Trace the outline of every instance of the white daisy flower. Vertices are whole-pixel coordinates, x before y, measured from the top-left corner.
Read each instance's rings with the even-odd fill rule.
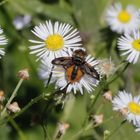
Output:
[[[3,57],[4,53],[5,55],[4,48],[1,48],[1,45],[6,45],[7,44],[7,40],[3,34],[3,31],[0,27],[0,59],[2,55]]]
[[[100,81],[96,79],[92,77],[92,76],[82,72],[80,68],[78,68],[76,77],[73,81],[71,77],[72,71],[74,67],[74,65],[71,66],[69,68],[65,69],[63,68],[65,67],[58,66],[57,65],[53,72],[53,73],[57,80],[56,81],[56,87],[60,88],[61,90],[65,88],[67,93],[72,91],[76,94],[77,91],[80,91],[82,95],[83,94],[83,90],[86,89],[86,91],[90,93],[91,92],[95,89],[93,88],[96,87],[99,82]],[[95,68],[95,70],[99,70],[98,69],[96,66],[98,63],[94,58],[89,55],[89,56],[86,57],[85,61],[91,66]]]
[[[114,98],[112,102],[113,104],[113,110],[118,111],[124,115],[124,116],[129,122],[133,122],[134,126],[135,125],[139,122],[140,122],[140,96],[132,97],[132,95],[131,94],[126,92],[127,91],[119,91],[119,94]]]
[[[126,60],[131,63],[135,64],[138,60],[140,53],[140,31],[138,30],[133,31],[132,33],[126,34],[125,35],[120,37],[118,41],[118,49],[121,51],[125,51],[121,54],[124,55],[128,55]]]
[[[120,34],[122,33],[131,32],[131,31],[136,29],[139,28],[140,24],[140,19],[138,18],[138,14],[136,9],[132,5],[128,5],[125,9],[123,9],[121,4],[119,3],[115,3],[114,5],[110,6],[107,10],[106,16],[106,20],[108,24],[112,30],[113,31],[114,31]]]
[[[50,82],[50,84],[55,82],[56,80],[56,79],[53,75],[52,71],[54,67],[51,62],[52,61],[47,60],[49,59],[45,60],[47,59],[42,59],[41,62],[41,64],[38,70],[39,75],[40,79],[42,79],[43,80],[45,85],[48,85]]]
[[[31,54],[35,54],[39,57],[38,59],[42,58],[44,57],[52,60],[57,57],[65,56],[70,55],[68,54],[72,52],[70,51],[79,48],[80,45],[81,47],[81,42],[80,44],[81,39],[79,35],[78,36],[79,32],[78,33],[77,29],[72,29],[74,28],[70,25],[65,23],[63,24],[64,23],[55,22],[53,25],[51,21],[46,21],[46,24],[40,24],[39,26],[35,26],[34,30],[32,30],[33,34],[37,36],[40,40],[41,41],[33,40],[28,40],[36,45],[30,46]]]

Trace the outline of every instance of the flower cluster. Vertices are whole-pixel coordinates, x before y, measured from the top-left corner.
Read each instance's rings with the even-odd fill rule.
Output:
[[[66,90],[66,92],[71,92],[72,90],[75,94],[78,90],[79,91],[83,94],[83,89],[87,89],[87,92],[92,92],[94,86],[95,86],[99,83],[98,72],[96,66],[99,62],[89,55],[86,55],[86,53],[85,49],[80,46],[82,46],[81,42],[81,38],[79,35],[79,31],[68,24],[56,22],[54,24],[50,21],[46,21],[46,23],[45,24],[41,24],[37,26],[32,30],[33,34],[40,38],[40,41],[33,40],[29,40],[36,45],[30,46],[31,54],[35,54],[39,58],[36,60],[41,60],[42,63],[39,69],[39,74],[42,80],[43,78],[44,80],[46,85],[49,83],[56,83],[56,87],[57,87],[61,90]],[[52,65],[52,60],[57,61],[53,64]]]
[[[115,3],[107,9],[106,14],[106,19],[107,23],[110,28],[114,33],[116,32],[120,37],[118,38],[117,45],[117,49],[119,52],[123,52],[120,54],[125,58],[127,62],[134,64],[138,62],[139,57],[140,53],[140,17],[139,15],[140,11],[137,10],[134,6],[130,5],[126,6],[126,8],[122,8],[124,7],[120,4],[122,3]],[[133,97],[131,93],[127,93],[126,91],[119,91],[118,95],[116,95],[112,101],[113,106],[113,110],[120,112],[125,118],[127,120],[130,122],[137,128],[136,131],[140,131],[140,96]]]
[[[41,62],[39,63],[38,74],[40,79],[43,80],[46,87],[50,84],[55,86],[56,91],[53,93],[46,93],[46,89],[44,90],[42,95],[35,98],[22,109],[18,104],[18,102],[14,101],[18,90],[24,80],[28,80],[30,76],[29,77],[28,69],[23,69],[18,72],[18,76],[20,79],[15,89],[7,101],[4,91],[0,90],[0,121],[7,119],[9,115],[14,115],[15,118],[35,103],[43,99],[47,102],[47,106],[43,110],[47,110],[46,115],[44,111],[39,115],[39,122],[43,122],[41,119],[49,118],[48,114],[52,112],[52,106],[61,105],[63,107],[70,94],[65,93],[71,93],[75,94],[78,93],[85,94],[83,92],[92,93],[97,86],[96,94],[91,96],[87,101],[91,102],[87,106],[86,111],[86,115],[89,115],[85,121],[86,123],[82,125],[82,131],[79,131],[78,135],[92,128],[94,128],[114,118],[113,116],[105,121],[105,115],[101,112],[104,105],[102,102],[96,111],[95,104],[101,93],[105,103],[107,101],[112,104],[113,111],[119,112],[126,122],[128,122],[134,126],[136,132],[140,131],[140,95],[136,96],[124,90],[122,91],[118,91],[117,95],[113,96],[113,90],[116,90],[116,86],[110,85],[119,77],[120,77],[130,63],[135,64],[139,62],[140,48],[140,10],[137,10],[134,6],[130,5],[123,7],[121,3],[116,3],[114,2],[106,11],[105,17],[107,25],[106,30],[112,35],[105,37],[105,39],[109,37],[109,41],[101,44],[102,47],[105,43],[109,45],[105,49],[111,53],[113,52],[113,56],[108,55],[108,58],[101,58],[97,60],[87,52],[86,48],[83,47],[83,41],[78,30],[74,27],[66,23],[56,22],[49,20],[36,26],[31,30],[33,38],[29,40],[30,45],[29,48],[30,54],[36,55],[36,61]],[[22,16],[15,16],[13,23],[15,29],[21,32],[22,30],[30,25],[32,18],[29,14]],[[55,138],[60,140],[70,126],[69,123],[62,122],[58,124],[58,129]],[[0,27],[0,59],[6,52],[2,46],[7,44],[8,41],[5,36],[3,31]],[[117,130],[111,132],[107,130],[104,132],[104,139],[108,139]],[[100,48],[96,56],[100,56],[102,52],[102,48]],[[115,63],[114,57],[118,58],[118,67]],[[46,123],[42,125],[44,130],[47,120]],[[119,88],[120,84],[118,84]]]
[[[53,23],[49,19],[45,24],[41,24],[37,26],[36,25],[32,31],[32,33],[40,39],[35,40],[35,39],[28,40],[34,44],[30,48],[30,54],[36,54],[37,60],[41,60],[41,64],[39,70],[39,74],[40,78],[44,80],[45,85],[51,84],[55,83],[55,87],[67,93],[72,92],[76,94],[78,90],[82,95],[85,89],[89,93],[93,91],[98,84],[103,74],[106,79],[113,75],[117,70],[114,63],[111,59],[101,59],[97,61],[94,57],[86,54],[86,50],[82,46],[82,40],[77,29],[75,29],[70,25],[65,23],[61,23],[57,22]],[[122,51],[121,55],[125,57],[126,61],[133,64],[137,63],[139,58],[140,50],[140,18],[138,15],[138,10],[133,6],[129,5],[124,9],[120,3],[116,3],[109,7],[106,13],[106,20],[111,30],[119,36],[117,43],[117,49],[119,53]],[[140,131],[140,96],[134,97],[131,94],[124,91],[120,91],[117,96],[112,99],[112,93],[113,92],[109,91],[104,94],[104,98],[112,102],[113,106],[113,110],[118,111],[124,116],[126,120],[133,123],[134,126],[137,127],[136,131]]]
[[[122,8],[122,7],[121,3],[115,3],[115,4],[109,7],[106,13],[106,20],[112,31],[116,32],[119,34],[121,34],[121,36],[118,40],[118,49],[121,51],[123,51],[122,55],[127,55],[127,56],[126,60],[131,63],[135,64],[138,60],[140,52],[140,19],[138,10],[133,6],[132,5],[128,5],[126,8]]]

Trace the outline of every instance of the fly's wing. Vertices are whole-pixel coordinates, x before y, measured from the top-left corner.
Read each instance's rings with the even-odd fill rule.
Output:
[[[71,57],[61,57],[57,58],[56,57],[53,61],[52,59],[52,64],[57,65],[61,65],[65,67],[68,67],[72,65],[73,63]]]
[[[98,79],[99,81],[99,75],[97,71],[96,71],[94,67],[86,63],[82,66],[82,68],[84,72],[85,73],[90,75],[94,78]]]

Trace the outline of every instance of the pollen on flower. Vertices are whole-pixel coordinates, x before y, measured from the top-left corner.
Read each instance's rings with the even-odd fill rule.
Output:
[[[132,43],[133,48],[138,51],[140,51],[140,39],[136,39],[138,40],[134,40]]]
[[[46,38],[45,42],[46,44],[46,48],[52,51],[56,51],[62,49],[64,44],[64,40],[62,36],[58,34],[52,34],[54,35],[50,35]]]
[[[128,108],[130,112],[136,115],[140,115],[140,104],[134,102],[130,102],[128,105]]]
[[[118,15],[118,17],[117,17],[119,21],[123,23],[127,23],[131,20],[131,16],[130,13],[126,12],[128,11],[122,10]]]

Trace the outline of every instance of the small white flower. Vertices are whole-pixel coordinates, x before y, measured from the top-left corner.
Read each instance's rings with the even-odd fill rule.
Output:
[[[40,79],[42,79],[43,80],[45,85],[49,84],[48,83],[48,80],[51,80],[49,82],[50,84],[55,82],[56,80],[56,78],[54,77],[52,72],[55,66],[52,65],[51,61],[50,61],[47,59],[42,59],[41,62],[41,64],[38,70]],[[52,79],[49,79],[50,78]]]
[[[124,116],[129,122],[133,122],[134,126],[135,125],[139,122],[140,122],[140,96],[132,97],[132,95],[131,94],[126,92],[127,91],[119,91],[119,94],[114,98],[112,102],[113,104],[113,110],[121,112],[123,111]],[[125,110],[125,114],[124,112]]]
[[[31,40],[29,41],[36,44],[32,46],[30,46],[31,54],[36,54],[38,58],[39,59],[44,57],[52,60],[57,57],[66,56],[70,54],[71,52],[71,50],[75,50],[76,49],[80,46],[81,46],[81,42],[80,44],[81,39],[79,35],[78,36],[79,32],[78,33],[77,29],[73,29],[73,27],[68,24],[64,23],[65,24],[57,22],[56,21],[53,25],[51,21],[46,21],[46,24],[40,24],[39,26],[35,26],[34,30],[32,30],[33,34],[37,36],[40,40],[40,41],[35,40]]]
[[[131,63],[135,64],[138,60],[140,53],[140,31],[138,30],[133,31],[132,33],[126,34],[125,35],[120,37],[118,41],[118,49],[121,51],[123,51],[122,55],[127,55],[127,59],[126,60]]]
[[[23,29],[23,28],[28,26],[31,21],[31,16],[29,15],[26,15],[22,16],[16,16],[13,21],[13,24],[16,29],[19,30]]]
[[[60,88],[61,90],[65,88],[66,88],[66,92],[68,93],[72,91],[76,94],[77,91],[80,91],[82,95],[83,93],[83,89],[87,89],[85,90],[90,93],[91,92],[95,89],[92,87],[96,87],[99,82],[98,80],[89,75],[85,73],[83,74],[79,68],[77,72],[78,73],[75,79],[73,80],[72,81],[70,77],[69,76],[71,75],[69,75],[71,71],[71,68],[74,66],[69,67],[68,69],[64,69],[64,68],[60,66],[56,66],[54,72],[53,72],[55,77],[56,77],[57,81],[56,79],[56,86]],[[87,56],[85,60],[89,65],[94,67],[97,71],[98,70],[96,66],[98,63],[94,58],[89,55],[90,56]]]
[[[99,73],[102,75],[106,75],[108,77],[114,73],[116,69],[115,70],[115,65],[114,64],[111,60],[111,58],[109,59],[105,59],[99,60],[98,69],[99,69]]]
[[[4,48],[1,48],[1,45],[6,45],[7,44],[7,40],[3,34],[3,31],[0,27],[0,59],[2,55],[3,57],[4,53],[5,55]]]
[[[122,33],[131,32],[131,31],[136,29],[139,28],[140,24],[140,19],[138,17],[137,10],[132,5],[128,5],[125,9],[123,9],[121,3],[115,3],[114,5],[110,6],[107,10],[106,16],[106,20],[111,29],[116,32],[120,34]]]

